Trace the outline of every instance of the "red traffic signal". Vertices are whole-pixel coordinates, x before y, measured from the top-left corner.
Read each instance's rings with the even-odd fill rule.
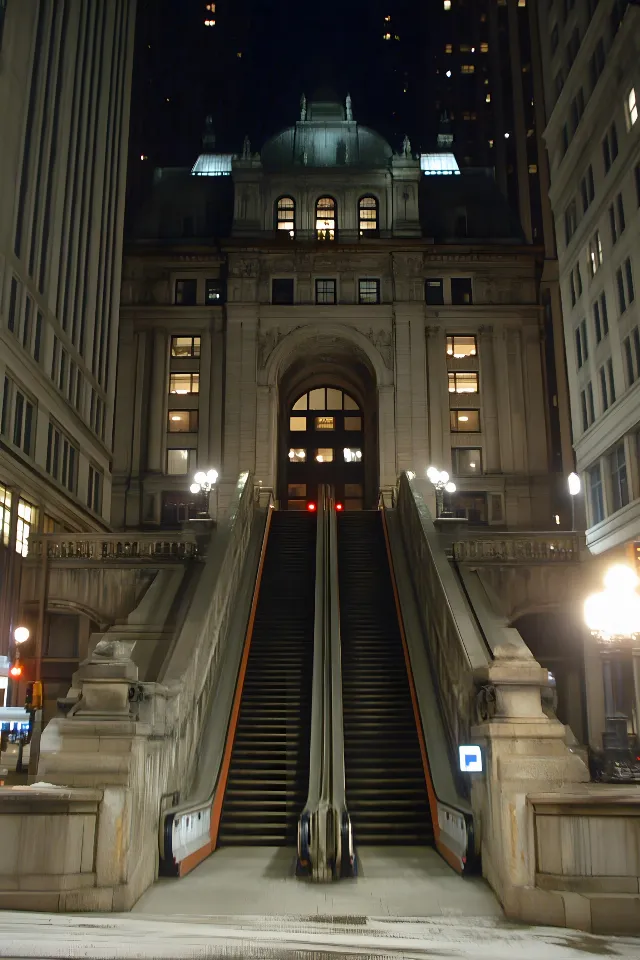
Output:
[[[12,664],[9,670],[9,676],[13,679],[19,679],[22,675],[23,669],[21,664],[16,662],[16,663]]]
[[[343,511],[344,508],[342,503],[337,503],[336,506],[335,510],[339,512]]]
[[[308,511],[313,512],[315,512],[317,508],[315,503],[309,503],[307,506]]]

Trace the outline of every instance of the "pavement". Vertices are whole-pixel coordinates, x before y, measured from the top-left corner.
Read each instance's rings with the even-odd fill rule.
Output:
[[[432,849],[420,848],[360,847],[360,873],[357,879],[324,886],[294,879],[292,851],[279,848],[238,848],[220,850],[183,880],[161,880],[143,896],[130,915],[49,915],[0,911],[0,958],[8,960],[60,960],[78,956],[90,960],[184,960],[188,958],[272,960],[494,960],[586,960],[603,957],[640,960],[640,938],[603,937],[557,928],[531,927],[507,923],[492,892],[481,878],[459,878]]]
[[[295,879],[295,850],[281,847],[222,848],[181,881],[166,879],[159,881],[145,893],[133,910],[136,915],[172,916],[245,915],[278,916],[349,915],[385,917],[475,916],[501,918],[502,911],[492,891],[481,877],[464,879],[458,876],[431,847],[359,847],[359,877],[330,884],[315,884]]]
[[[493,918],[449,918],[279,917],[172,917],[82,917],[0,913],[0,957],[10,960],[60,960],[78,956],[90,960],[133,960],[140,958],[166,960],[250,958],[254,960],[414,960],[586,960],[603,957],[636,960],[640,957],[640,941],[629,938],[605,938],[562,929],[517,927]]]

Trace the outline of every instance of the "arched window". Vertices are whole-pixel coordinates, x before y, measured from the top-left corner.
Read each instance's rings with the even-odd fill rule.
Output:
[[[359,226],[360,236],[369,237],[374,237],[378,235],[379,229],[378,200],[372,196],[367,196],[360,199],[359,204]]]
[[[318,240],[335,240],[337,229],[337,217],[336,204],[335,200],[329,197],[322,197],[317,201],[316,208],[316,235]]]
[[[293,198],[289,197],[281,197],[276,204],[276,228],[278,232],[282,231],[287,233],[293,239],[295,236],[295,202]]]

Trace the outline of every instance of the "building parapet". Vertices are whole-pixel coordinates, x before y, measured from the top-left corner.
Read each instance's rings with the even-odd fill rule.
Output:
[[[186,560],[197,557],[200,551],[196,531],[184,531],[169,536],[155,533],[115,534],[59,534],[35,536],[30,539],[30,558],[41,559],[46,556],[50,560],[115,561],[130,560],[138,562],[147,560],[152,562]]]
[[[582,536],[576,533],[564,533],[560,535],[542,532],[523,533],[519,532],[510,534],[501,531],[493,533],[483,533],[481,538],[467,539],[453,543],[453,559],[459,562],[538,563],[555,562],[576,562],[580,560]]]

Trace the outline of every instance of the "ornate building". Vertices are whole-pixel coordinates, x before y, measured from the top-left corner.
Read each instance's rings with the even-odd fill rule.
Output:
[[[432,462],[451,473],[458,487],[452,506],[476,523],[547,529],[566,515],[551,470],[548,392],[540,298],[543,249],[526,244],[488,170],[459,170],[451,153],[414,156],[407,139],[399,155],[379,135],[355,122],[351,103],[307,103],[303,97],[299,122],[273,137],[257,155],[246,141],[239,157],[217,154],[210,129],[194,170],[157,170],[153,196],[140,212],[124,261],[113,519],[116,526],[175,523],[189,512],[189,484],[197,467],[219,469],[221,498],[242,469],[250,470],[264,486],[275,487],[279,501],[303,509],[324,477],[334,483],[348,508],[374,505],[380,488],[393,484],[403,468],[423,473]]]

